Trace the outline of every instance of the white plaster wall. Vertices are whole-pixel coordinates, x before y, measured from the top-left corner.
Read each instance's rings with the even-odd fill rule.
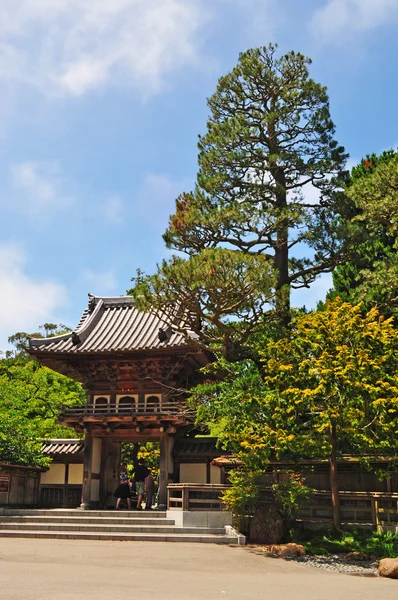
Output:
[[[70,464],[69,467],[68,482],[69,484],[78,485],[82,485],[83,479],[83,464]]]
[[[65,480],[65,464],[57,463],[50,463],[49,471],[41,473],[40,482],[42,484],[64,484]]]
[[[221,482],[221,470],[218,466],[210,465],[210,483],[213,484],[220,484]]]
[[[180,483],[206,483],[206,477],[207,471],[205,463],[181,463],[180,466]]]

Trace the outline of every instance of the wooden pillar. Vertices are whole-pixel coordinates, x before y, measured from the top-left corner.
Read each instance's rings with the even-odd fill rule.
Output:
[[[158,505],[159,510],[165,510],[167,507],[167,488],[168,480],[169,446],[169,434],[162,432],[160,434],[160,461],[159,482]]]
[[[92,468],[92,442],[91,425],[88,425],[85,431],[84,451],[83,474],[82,496],[80,508],[85,509],[85,510],[90,509],[91,480]]]
[[[108,475],[107,466],[107,462],[109,450],[109,440],[105,438],[102,439],[101,454],[100,482],[99,492],[99,496],[100,508],[107,508],[107,483]]]

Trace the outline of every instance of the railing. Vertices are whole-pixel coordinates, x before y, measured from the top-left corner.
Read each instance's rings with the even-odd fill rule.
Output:
[[[218,484],[205,484],[181,483],[179,484],[172,484],[168,485],[168,501],[167,506],[169,510],[196,511],[219,511],[225,509],[220,497],[223,491],[229,488],[229,486]]]
[[[160,401],[151,401],[135,402],[119,404],[92,403],[65,408],[62,415],[79,417],[90,416],[114,415],[123,416],[133,416],[146,414],[163,415],[176,415],[193,416],[194,412],[184,402],[166,401],[158,400]]]
[[[377,527],[389,526],[398,527],[398,493],[340,491],[339,495],[340,499],[340,508],[341,520],[343,524],[370,525]],[[333,523],[331,491],[315,491],[311,497],[309,505],[305,508],[301,509],[299,513],[299,520],[304,522]],[[263,490],[262,499],[265,504],[271,504],[276,503],[271,490]]]

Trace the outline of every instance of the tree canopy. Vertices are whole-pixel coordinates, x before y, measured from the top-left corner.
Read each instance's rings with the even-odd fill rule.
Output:
[[[396,282],[398,273],[397,266],[397,233],[396,229],[397,209],[398,153],[392,149],[379,155],[373,154],[369,155],[353,168],[347,187],[347,203],[349,225],[347,229],[347,239],[350,250],[344,263],[338,266],[333,273],[334,289],[328,294],[329,298],[339,296],[352,303],[362,302],[366,310],[376,305],[388,316],[396,313],[398,290]]]
[[[224,355],[234,357],[253,331],[262,327],[265,319],[275,317],[274,307],[284,323],[289,320],[290,289],[309,286],[319,273],[332,270],[339,259],[341,240],[337,234],[339,224],[337,194],[344,176],[345,152],[334,138],[335,130],[330,114],[327,89],[310,78],[309,67],[311,60],[299,53],[291,52],[278,58],[276,46],[271,45],[242,52],[236,67],[219,81],[216,91],[208,101],[210,112],[206,133],[199,138],[199,169],[194,190],[179,197],[164,238],[169,247],[188,256],[175,256],[161,264],[153,277],[139,272],[131,291],[139,308],[156,310],[173,316],[173,326],[196,333],[200,342],[215,349],[223,348]],[[185,308],[175,317],[178,300]]]
[[[339,525],[338,500],[337,457],[344,454],[397,456],[398,422],[398,334],[391,319],[386,319],[374,308],[364,315],[361,305],[354,306],[337,299],[326,303],[324,310],[296,316],[289,335],[278,340],[264,340],[258,349],[263,367],[262,374],[254,362],[248,361],[232,365],[224,364],[220,382],[197,387],[192,398],[198,407],[198,419],[207,423],[224,444],[231,448],[242,462],[252,470],[262,470],[270,459],[328,458],[331,468],[331,484],[335,506],[335,524]]]
[[[83,402],[86,396],[80,384],[43,366],[36,361],[29,358],[24,349],[29,335],[20,331],[9,339],[16,345],[17,350],[6,358],[0,360],[0,461],[16,464],[24,464],[41,466],[48,462],[40,452],[41,439],[47,437],[75,437],[76,433],[72,429],[57,425],[57,419],[63,407]],[[60,330],[58,326],[51,328],[44,326],[46,330],[54,333]]]

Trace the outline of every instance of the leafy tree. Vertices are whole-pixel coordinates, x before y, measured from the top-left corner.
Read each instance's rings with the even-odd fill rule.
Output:
[[[57,425],[57,419],[62,409],[67,406],[85,401],[85,396],[81,385],[66,377],[54,372],[35,361],[28,358],[24,348],[29,336],[25,333],[21,332],[10,337],[10,341],[16,344],[16,352],[10,357],[0,360],[0,460],[14,463],[35,464],[40,466],[44,464],[40,449],[40,439],[46,437],[75,437],[76,433],[72,429]],[[48,331],[59,331],[55,327],[50,330],[47,326]]]
[[[264,367],[263,375],[251,361],[224,365],[224,380],[195,388],[192,401],[198,406],[198,419],[211,425],[212,433],[218,434],[222,443],[229,446],[243,463],[253,470],[262,470],[271,457],[279,459],[328,458],[330,467],[330,481],[332,493],[334,525],[340,527],[339,494],[337,458],[347,452],[362,456],[380,453],[396,457],[398,433],[398,388],[397,365],[398,333],[393,326],[392,319],[386,319],[374,308],[364,315],[361,305],[352,306],[338,299],[327,303],[323,311],[298,316],[293,323],[290,336],[279,340],[266,342],[260,352]]]
[[[41,442],[35,435],[34,429],[30,425],[25,418],[17,413],[4,413],[0,408],[0,462],[11,464],[22,464],[32,466],[47,466],[50,460],[41,453]]]
[[[291,421],[301,446],[300,453],[328,457],[330,468],[330,481],[332,494],[334,526],[340,527],[339,494],[337,463],[338,455],[348,451],[355,454],[396,453],[398,428],[398,390],[397,363],[398,335],[393,326],[392,319],[384,320],[375,307],[363,316],[361,305],[352,306],[338,299],[326,305],[325,311],[312,313],[298,318],[291,338],[270,343],[263,355],[267,365],[266,385],[280,394],[281,401],[276,408],[284,410],[287,430]]]
[[[10,358],[15,355],[28,357],[26,349],[29,344],[29,338],[33,337],[35,338],[52,337],[66,333],[72,330],[64,324],[58,324],[46,323],[43,325],[39,326],[39,332],[34,333],[18,332],[12,335],[8,338],[8,342],[13,345],[15,349],[14,352],[9,351],[6,357]]]
[[[335,128],[331,119],[326,89],[309,77],[308,67],[311,61],[299,53],[291,52],[277,59],[275,45],[247,51],[240,55],[238,64],[230,73],[220,79],[215,93],[208,101],[210,112],[206,134],[199,139],[199,169],[195,189],[179,197],[164,238],[169,248],[185,253],[189,258],[174,257],[161,264],[156,275],[147,277],[139,271],[132,291],[138,307],[175,315],[178,301],[183,307],[172,325],[196,333],[199,341],[208,346],[223,346],[225,356],[244,343],[252,332],[263,326],[264,318],[272,316],[274,302],[284,324],[290,319],[290,289],[309,286],[320,273],[333,270],[339,256],[341,243],[337,235],[339,203],[336,199],[346,157],[344,150],[334,139]],[[307,195],[315,190],[320,197],[319,201],[310,200]]]
[[[167,323],[172,322],[173,329],[185,334],[188,330],[197,334],[197,342],[212,350],[221,352],[224,356],[231,360],[241,356],[241,348],[259,325],[261,319],[270,315],[274,295],[272,267],[264,256],[253,256],[225,248],[207,249],[187,260],[176,256],[169,261],[164,261],[156,274],[150,277],[139,274],[135,280],[135,287],[129,292],[134,295],[137,307],[143,310],[153,310],[159,315],[163,315]]]
[[[360,164],[353,168],[347,189],[347,200],[346,207],[349,211],[347,216],[350,222],[348,231],[351,247],[345,262],[337,267],[333,273],[334,289],[327,294],[329,299],[339,296],[353,304],[363,301],[365,310],[377,305],[387,317],[396,312],[397,280],[397,259],[396,232],[393,227],[393,222],[389,222],[388,214],[392,216],[396,210],[396,194],[395,188],[398,170],[398,151],[388,150],[379,155],[372,154],[363,159]]]

